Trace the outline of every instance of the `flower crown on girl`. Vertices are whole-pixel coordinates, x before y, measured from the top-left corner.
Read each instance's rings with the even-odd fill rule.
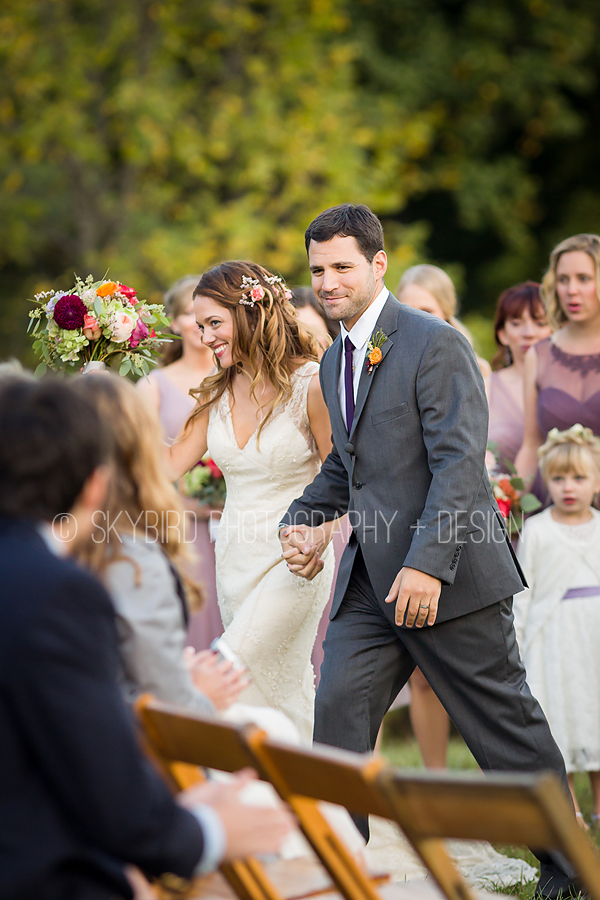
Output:
[[[575,444],[595,450],[600,450],[600,439],[594,434],[592,430],[578,423],[563,431],[553,428],[547,435],[546,441],[538,450],[538,457],[545,456],[548,452],[558,446],[569,444]]]
[[[591,457],[595,468],[600,474],[600,438],[595,435],[592,430],[578,423],[563,431],[554,428],[548,433],[546,441],[538,450],[541,472],[545,480],[548,472],[549,457],[553,458],[549,465],[554,469],[557,464],[560,471],[571,468],[586,470],[588,466],[581,458],[582,451],[587,451]]]

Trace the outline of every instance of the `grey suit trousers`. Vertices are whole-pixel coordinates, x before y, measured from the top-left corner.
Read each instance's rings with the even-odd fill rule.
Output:
[[[359,548],[341,609],[328,626],[315,711],[315,741],[359,752],[372,752],[383,716],[414,669],[419,666],[446,709],[482,770],[526,771],[554,770],[568,789],[563,758],[551,734],[541,707],[529,690],[513,627],[512,597],[457,618],[419,629],[394,627],[385,616],[375,596]]]
[[[482,770],[531,772],[553,770],[569,792],[564,762],[538,701],[531,694],[520,657],[513,624],[511,597],[465,615],[420,629],[397,628],[387,619],[376,598],[359,547],[342,605],[328,626],[315,711],[314,741],[358,752],[372,752],[385,713],[416,666],[421,668]],[[542,884],[548,881],[554,891],[567,890],[574,874],[565,859],[535,852],[542,864]],[[362,818],[354,817],[359,829],[368,840],[368,823]]]

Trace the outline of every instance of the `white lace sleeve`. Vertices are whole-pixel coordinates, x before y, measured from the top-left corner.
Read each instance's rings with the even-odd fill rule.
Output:
[[[307,407],[307,398],[311,379],[319,370],[319,364],[315,361],[309,361],[298,368],[293,374],[291,382],[292,386],[292,394],[286,405],[286,409],[295,425],[306,440],[311,452],[318,453],[318,448],[314,437],[311,431]]]

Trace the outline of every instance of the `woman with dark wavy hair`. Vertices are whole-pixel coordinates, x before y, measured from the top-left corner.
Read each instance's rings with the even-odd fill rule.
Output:
[[[193,393],[198,402],[181,434],[169,450],[171,477],[178,478],[208,451],[226,477],[227,497],[216,543],[217,588],[226,644],[239,655],[249,670],[254,682],[240,698],[247,703],[277,707],[293,719],[306,743],[311,741],[314,698],[314,676],[310,658],[321,613],[328,599],[333,575],[333,556],[328,546],[322,559],[315,557],[307,566],[315,580],[308,581],[289,570],[281,556],[278,524],[292,500],[311,482],[331,447],[329,418],[319,385],[317,343],[297,318],[283,279],[254,263],[229,260],[204,274],[195,290],[195,314],[205,344],[212,350],[217,368]]]
[[[500,471],[507,471],[506,462],[513,464],[523,439],[524,425],[524,378],[525,354],[530,347],[551,334],[552,328],[548,323],[539,292],[540,285],[532,280],[509,287],[502,293],[497,302],[494,324],[494,333],[498,351],[492,362],[493,373],[485,380],[489,406],[489,424],[488,439],[494,445]]]

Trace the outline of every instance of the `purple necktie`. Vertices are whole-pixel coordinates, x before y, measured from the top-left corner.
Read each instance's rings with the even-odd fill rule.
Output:
[[[353,354],[354,346],[350,338],[347,335],[344,342],[345,362],[345,372],[344,376],[345,390],[345,401],[346,419],[348,434],[351,431],[355,409],[353,383]]]

